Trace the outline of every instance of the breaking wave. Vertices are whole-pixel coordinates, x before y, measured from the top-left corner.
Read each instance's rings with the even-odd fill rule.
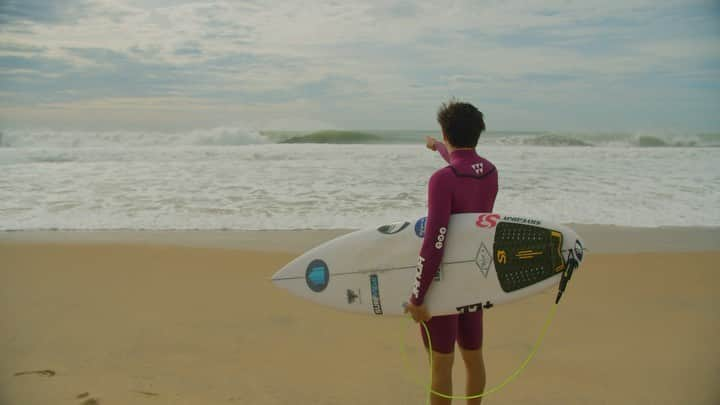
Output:
[[[437,131],[343,131],[338,130],[313,132],[301,131],[261,131],[240,127],[221,127],[180,132],[110,131],[103,132],[38,130],[10,130],[0,131],[0,148],[110,148],[125,147],[138,148],[149,147],[236,146],[258,144],[422,144],[426,136],[441,137]],[[666,134],[649,132],[627,133],[586,133],[529,131],[525,132],[514,132],[490,131],[482,135],[480,144],[492,145],[556,147],[720,147],[720,133],[688,134]]]
[[[284,143],[316,143],[339,144],[352,144],[383,143],[384,139],[378,135],[367,133],[352,131],[320,131],[305,135],[295,136],[281,142]]]
[[[571,136],[566,135],[552,134],[542,135],[525,139],[523,143],[527,145],[546,146],[592,146],[592,144],[584,140],[579,139]]]

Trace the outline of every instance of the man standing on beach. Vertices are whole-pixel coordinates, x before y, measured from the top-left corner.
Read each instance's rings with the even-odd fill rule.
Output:
[[[475,150],[480,135],[485,129],[483,114],[471,104],[453,100],[441,105],[436,118],[441,127],[444,142],[440,142],[431,137],[427,137],[427,147],[440,153],[450,165],[435,172],[430,178],[428,188],[428,212],[423,243],[418,261],[416,278],[411,296],[406,308],[416,322],[424,321],[427,325],[432,343],[432,390],[450,395],[452,391],[452,369],[456,340],[467,370],[466,392],[469,396],[482,393],[485,387],[485,370],[482,352],[482,310],[468,313],[431,317],[423,303],[424,298],[441,262],[445,246],[445,239],[451,214],[469,212],[492,212],[498,189],[497,171],[492,163],[478,155]],[[451,400],[431,394],[432,405],[450,404]],[[480,405],[481,398],[468,400],[468,404]],[[422,327],[421,332],[425,346],[428,347],[428,340]]]

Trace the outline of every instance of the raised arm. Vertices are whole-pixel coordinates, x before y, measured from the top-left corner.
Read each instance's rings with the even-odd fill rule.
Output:
[[[439,141],[432,137],[426,135],[426,147],[431,150],[436,151],[440,154],[447,163],[450,163],[450,156],[446,147],[444,143]]]
[[[442,142],[436,141],[435,144],[435,149],[443,158],[449,165],[450,161],[450,156],[446,147],[444,143]]]
[[[426,229],[416,269],[416,278],[414,282],[410,302],[417,306],[421,305],[441,262],[444,251],[445,243],[451,211],[452,191],[451,183],[453,175],[449,170],[444,169],[435,173],[430,179],[428,189],[428,214],[426,222]]]

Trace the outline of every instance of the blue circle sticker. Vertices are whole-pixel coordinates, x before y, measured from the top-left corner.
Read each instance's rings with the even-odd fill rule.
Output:
[[[415,232],[418,237],[423,238],[425,234],[426,222],[427,217],[422,217],[416,222],[415,227]]]
[[[329,280],[329,272],[327,264],[323,260],[315,259],[307,267],[305,276],[308,287],[315,292],[321,292],[327,287]]]

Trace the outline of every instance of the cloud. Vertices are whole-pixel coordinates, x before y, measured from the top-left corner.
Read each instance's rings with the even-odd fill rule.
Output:
[[[44,73],[59,72],[69,69],[70,65],[60,60],[47,58],[40,56],[16,56],[0,55],[0,71],[6,73],[20,70],[21,71]]]
[[[4,43],[0,42],[0,51],[4,54],[15,54],[36,53],[43,52],[47,50],[47,48],[42,46],[38,46],[20,43]]]
[[[199,42],[195,41],[188,41],[183,44],[177,47],[176,47],[174,51],[175,55],[186,56],[199,56],[203,54],[202,47]]]
[[[331,112],[338,125],[368,125],[368,116],[376,126],[393,125],[404,127],[435,126],[431,115],[440,100],[457,95],[529,117],[531,110],[608,108],[622,99],[653,106],[656,98],[682,93],[684,102],[720,107],[715,90],[719,81],[720,12],[713,2],[693,0],[564,1],[525,2],[492,0],[480,3],[472,0],[443,3],[392,1],[343,2],[319,0],[308,3],[144,0],[69,0],[47,3],[10,0],[0,6],[3,36],[0,40],[0,90],[17,95],[17,107],[47,103],[90,103],[95,100],[155,99],[201,100],[204,106],[230,105],[263,116],[262,111],[240,107],[264,105],[270,118],[273,105],[300,105],[310,121]],[[182,101],[189,109],[201,107]],[[629,117],[622,125],[634,125]],[[507,126],[518,122],[507,118]],[[548,119],[548,126],[560,121]]]
[[[0,4],[0,25],[22,22],[55,23],[73,21],[86,13],[89,8],[89,3],[84,0],[55,0],[51,1],[41,0],[3,0]]]

